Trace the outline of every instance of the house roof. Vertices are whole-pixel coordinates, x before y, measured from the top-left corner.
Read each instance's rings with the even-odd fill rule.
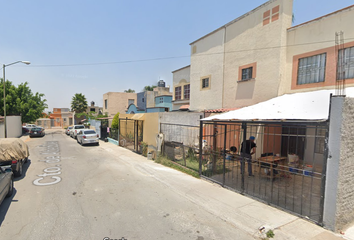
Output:
[[[203,111],[206,113],[222,113],[230,111],[240,109],[238,108],[219,108],[221,109],[215,109],[207,110]]]
[[[252,13],[257,11],[259,9],[269,4],[270,4],[276,0],[270,0],[265,3],[246,13],[235,19],[224,25],[209,33],[196,40],[189,44],[191,45],[208,36],[209,36],[223,28],[224,28],[246,17]]]
[[[204,121],[218,120],[223,121],[240,120],[247,121],[274,120],[291,120],[320,121],[324,121],[328,119],[329,113],[330,95],[335,93],[334,89],[330,90],[321,90],[317,91],[288,94],[283,95],[263,102],[236,110],[212,116],[202,119]],[[354,86],[345,90],[347,97],[354,97]]]
[[[190,67],[190,65],[183,67],[176,70],[172,71],[172,73],[179,71],[186,68]]]
[[[178,109],[181,110],[188,110],[190,106],[191,105],[183,105]]]

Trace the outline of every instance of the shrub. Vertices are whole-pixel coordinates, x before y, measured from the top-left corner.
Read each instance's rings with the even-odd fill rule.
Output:
[[[119,127],[119,113],[120,115],[119,111],[114,117],[112,121],[112,123],[111,128],[118,129]]]

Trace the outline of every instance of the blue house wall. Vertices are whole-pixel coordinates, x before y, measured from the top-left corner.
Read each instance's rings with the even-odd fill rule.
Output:
[[[145,111],[146,109],[146,105],[145,92],[139,92],[141,93],[137,93],[137,107],[138,109],[143,110]]]
[[[155,98],[155,107],[158,108],[168,108],[170,112],[172,109],[172,96],[158,96],[156,97]]]

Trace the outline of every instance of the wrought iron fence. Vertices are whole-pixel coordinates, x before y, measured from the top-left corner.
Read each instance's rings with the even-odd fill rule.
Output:
[[[284,122],[272,123],[234,122],[229,123],[223,122],[202,122],[202,137],[200,141],[202,155],[198,155],[199,159],[199,170],[202,176],[219,183],[238,192],[257,198],[270,204],[292,212],[299,215],[307,217],[317,223],[322,223],[324,187],[326,167],[327,151],[325,142],[328,135],[328,122],[306,123],[288,123]],[[250,141],[252,135],[255,139],[256,148],[252,149]],[[255,150],[255,154],[247,155]]]

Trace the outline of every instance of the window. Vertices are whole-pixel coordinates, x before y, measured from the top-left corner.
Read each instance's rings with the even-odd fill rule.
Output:
[[[163,98],[161,96],[159,99],[159,103],[163,103]]]
[[[184,85],[184,99],[190,99],[190,84],[186,84],[188,85]]]
[[[315,153],[323,154],[324,153],[325,145],[325,139],[326,129],[322,128],[317,128],[316,131],[315,148]]]
[[[142,98],[142,102],[144,102],[144,98]]]
[[[134,99],[128,99],[128,107],[130,104],[134,104]]]
[[[252,75],[253,69],[253,67],[249,67],[249,68],[242,69],[242,76],[241,80],[247,80],[252,79],[253,73]]]
[[[91,113],[92,112],[95,112],[95,108],[90,108]]]
[[[298,73],[297,84],[299,85],[313,83],[324,82],[325,78],[326,55],[326,54],[327,53],[325,53],[313,56],[299,59],[298,68]]]
[[[209,78],[203,78],[202,81],[202,88],[209,88]]]
[[[105,103],[105,109],[109,108],[108,107],[108,100],[106,98]]]
[[[354,78],[354,47],[349,47],[351,48],[347,48],[339,50],[338,55],[338,63],[337,76],[337,80],[344,79],[350,79]]]
[[[175,100],[181,100],[181,86],[177,87],[175,89]]]
[[[56,122],[59,123],[60,122],[60,118],[56,118]]]

